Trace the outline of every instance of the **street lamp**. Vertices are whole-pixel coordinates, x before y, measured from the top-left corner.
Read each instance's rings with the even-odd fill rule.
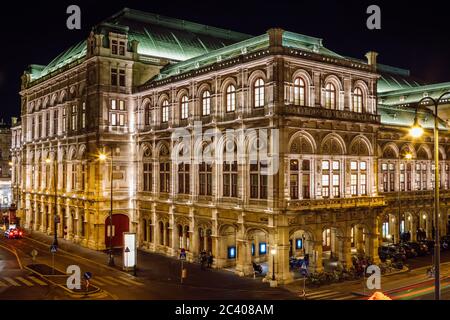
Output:
[[[434,248],[434,258],[435,280],[435,300],[440,300],[440,246],[439,223],[439,189],[440,185],[439,170],[439,127],[438,108],[444,97],[450,94],[450,91],[447,91],[436,100],[431,97],[422,98],[418,103],[415,109],[415,115],[413,127],[410,129],[410,133],[413,138],[418,138],[422,136],[424,132],[423,128],[420,125],[418,119],[418,109],[421,105],[421,103],[427,100],[431,101],[434,106],[434,151],[435,173],[434,204],[435,243]],[[428,111],[429,109],[423,106]]]
[[[109,266],[113,266],[115,265],[113,252],[113,246],[112,242],[113,230],[112,216],[113,212],[113,150],[111,146],[110,149],[110,181],[111,185],[110,196],[110,203],[109,224],[109,257],[108,264]],[[100,153],[98,157],[100,161],[105,162],[108,158],[107,154],[105,153]]]
[[[401,155],[399,151],[398,158],[398,162],[399,162],[398,166],[399,172],[398,170],[399,184],[398,193],[397,197],[398,205],[398,217],[397,221],[398,225],[398,242],[400,245],[401,239],[401,220],[402,222],[401,215],[401,202],[400,198],[401,186],[402,185],[401,180],[401,165],[400,161],[401,159]],[[412,154],[410,153],[406,153],[403,157],[403,159],[407,160],[411,160],[412,158]],[[404,175],[403,177],[404,181],[403,181],[406,191],[406,178],[408,178]],[[404,170],[405,173],[408,170]]]
[[[272,281],[275,281],[275,256],[277,252],[276,248],[272,248],[271,251],[272,259],[273,263],[272,268]]]
[[[54,174],[53,173],[54,195],[54,220],[53,218],[54,226],[54,235],[53,244],[54,246],[58,246],[57,233],[57,229],[58,221],[57,216],[58,218],[57,211],[57,173],[58,175],[57,168],[57,157],[55,153],[55,158],[53,162],[54,166],[53,170]],[[52,163],[51,159],[48,158],[44,161],[48,164]]]

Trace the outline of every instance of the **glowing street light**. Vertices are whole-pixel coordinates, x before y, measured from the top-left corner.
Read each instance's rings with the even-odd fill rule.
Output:
[[[272,267],[272,281],[275,281],[275,256],[277,252],[276,248],[272,248],[270,252],[271,252],[273,264]]]
[[[111,266],[115,266],[113,251],[112,236],[113,238],[113,225],[112,221],[113,205],[113,149],[114,148],[110,147],[110,152],[111,150],[110,157],[110,181],[111,185],[110,196],[110,204],[109,225],[109,258],[108,265]],[[106,162],[108,158],[107,154],[102,152],[98,155],[98,159],[102,162]]]
[[[410,134],[413,138],[417,138],[421,137],[424,133],[424,131],[422,127],[419,123],[418,118],[419,117],[415,116],[414,123],[412,127],[410,129]]]

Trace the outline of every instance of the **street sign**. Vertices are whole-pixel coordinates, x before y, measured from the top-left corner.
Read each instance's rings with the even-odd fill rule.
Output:
[[[136,243],[136,233],[131,233],[125,232],[127,233],[123,233],[124,239],[124,253],[123,257],[124,259],[123,264],[125,269],[128,270],[129,268],[133,268],[136,267],[137,254]]]
[[[50,249],[51,253],[56,253],[57,251],[57,246],[55,245],[51,245]]]
[[[125,249],[125,253],[129,253],[130,251],[130,250],[127,246]]]
[[[87,280],[91,279],[92,277],[92,273],[90,272],[85,272],[84,274],[84,278]]]

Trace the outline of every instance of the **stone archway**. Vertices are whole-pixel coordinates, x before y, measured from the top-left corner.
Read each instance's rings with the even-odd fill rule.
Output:
[[[236,265],[237,255],[237,227],[231,224],[223,224],[219,229],[218,241],[217,245],[218,245],[216,257],[217,268],[231,267]]]

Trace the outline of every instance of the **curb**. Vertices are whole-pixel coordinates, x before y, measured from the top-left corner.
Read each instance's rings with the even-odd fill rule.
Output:
[[[101,290],[101,289],[94,285],[91,286],[96,288],[96,290],[92,292],[87,294],[85,293],[81,293],[75,292],[70,289],[66,288],[66,287],[51,280],[50,279],[49,277],[42,274],[32,269],[27,266],[25,266],[25,270],[26,269],[33,273],[38,275],[42,278],[48,281],[55,286],[57,286],[63,289],[68,292],[71,296],[77,296],[75,297],[84,296],[91,296],[91,295],[99,293]],[[63,273],[65,276],[66,274],[60,270],[56,268],[54,269],[56,270]]]

